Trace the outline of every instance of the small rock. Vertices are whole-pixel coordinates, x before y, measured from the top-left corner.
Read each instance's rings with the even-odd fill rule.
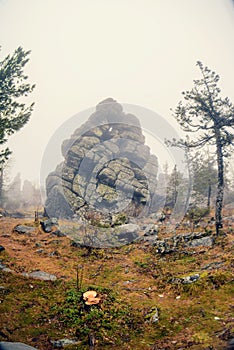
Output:
[[[159,313],[157,308],[155,307],[153,307],[150,311],[148,315],[145,317],[150,320],[148,321],[151,323],[157,323],[159,320]]]
[[[158,225],[153,224],[149,224],[144,230],[144,236],[150,236],[154,235],[154,236],[158,234],[158,229],[159,229]]]
[[[58,226],[58,222],[57,218],[50,218],[50,219],[43,221],[40,222],[41,225],[43,230],[45,231],[43,232],[49,233],[51,232],[53,227],[56,226]]]
[[[35,229],[35,227],[32,227],[24,225],[17,225],[13,230],[13,232],[16,232],[20,234],[28,234],[32,233]]]
[[[0,252],[4,251],[5,249],[1,244],[0,247]]]
[[[189,241],[189,246],[192,247],[207,246],[205,247],[212,246],[213,246],[214,242],[214,241],[213,237],[209,236],[205,237],[204,237],[197,239],[193,239],[190,243]]]
[[[58,229],[56,229],[56,230],[51,232],[51,234],[52,234],[58,237],[62,237],[66,236],[66,234],[62,232]]]
[[[190,284],[195,282],[199,280],[200,276],[199,274],[196,274],[188,276],[182,278],[182,283],[185,284]]]
[[[190,284],[195,282],[199,280],[200,279],[200,275],[199,274],[196,274],[188,276],[184,277],[180,277],[174,278],[171,280],[171,283],[175,283]]]
[[[72,240],[74,241],[71,241],[70,245],[73,247],[77,247],[76,248],[78,247],[79,249],[82,245],[81,242],[76,241]]]
[[[134,280],[126,280],[128,281],[124,281],[123,284],[126,285],[131,284],[129,283],[134,283],[136,281]]]
[[[200,269],[204,270],[208,270],[217,269],[221,268],[224,263],[220,261],[218,262],[213,262],[209,264],[207,264]]]
[[[23,276],[31,278],[36,279],[47,281],[53,281],[57,280],[57,277],[55,275],[44,272],[39,270],[40,271],[35,271],[31,273],[22,273]]]
[[[79,343],[78,339],[73,339],[66,338],[59,340],[55,341],[51,341],[51,345],[52,344],[54,348],[63,348],[69,345],[75,345]]]
[[[5,272],[11,273],[13,271],[9,268],[5,267],[1,270]]]
[[[0,295],[5,295],[9,294],[10,290],[3,286],[0,286]]]
[[[4,269],[5,267],[6,269],[6,265],[2,264],[2,261],[0,259],[0,270]]]
[[[58,251],[54,251],[49,254],[50,257],[57,256],[57,257],[60,256],[60,255]]]

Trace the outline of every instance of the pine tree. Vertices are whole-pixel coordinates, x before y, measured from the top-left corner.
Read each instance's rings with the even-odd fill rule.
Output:
[[[28,106],[19,99],[28,96],[33,90],[35,86],[27,83],[27,75],[25,75],[24,70],[25,66],[29,60],[28,58],[30,51],[25,51],[20,47],[15,50],[13,54],[6,57],[0,62],[0,148],[0,172],[1,176],[0,181],[0,197],[1,199],[2,191],[3,165],[8,159],[11,153],[8,147],[3,146],[7,141],[9,136],[22,128],[28,121],[33,109],[33,103]]]
[[[206,145],[210,145],[214,147],[216,152],[216,159],[218,172],[217,179],[216,210],[215,218],[216,220],[216,234],[222,227],[222,216],[224,189],[224,158],[230,156],[230,149],[234,141],[234,107],[228,98],[222,98],[220,95],[220,90],[218,86],[219,76],[208,68],[203,66],[202,62],[196,62],[199,68],[202,76],[200,80],[194,80],[194,87],[189,91],[183,92],[184,103],[180,102],[174,112],[174,117],[180,125],[183,130],[194,135],[193,139],[183,139],[177,140],[173,139],[169,144],[172,146],[187,148],[200,148]]]

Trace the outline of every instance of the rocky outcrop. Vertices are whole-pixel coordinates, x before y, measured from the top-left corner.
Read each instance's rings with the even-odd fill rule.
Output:
[[[144,235],[139,237],[139,240],[147,242],[152,245],[156,248],[157,253],[162,254],[168,254],[176,252],[179,248],[183,248],[187,249],[189,248],[204,247],[212,247],[214,244],[214,237],[207,232],[190,233],[182,234],[177,234],[167,238],[162,239],[158,239],[157,233],[150,235],[145,231]]]
[[[145,145],[145,139],[141,129],[139,120],[134,115],[124,113],[121,105],[112,99],[108,99],[96,105],[96,111],[89,117],[88,121],[75,131],[70,139],[64,141],[62,145],[62,152],[64,160],[47,178],[46,184],[47,198],[45,206],[46,214],[50,217],[65,218],[90,216],[93,211],[105,218],[109,217],[111,223],[112,216],[118,213],[126,213],[133,216],[144,215],[154,208],[157,204],[155,200],[156,182],[158,166],[157,157],[151,154],[149,147]]]

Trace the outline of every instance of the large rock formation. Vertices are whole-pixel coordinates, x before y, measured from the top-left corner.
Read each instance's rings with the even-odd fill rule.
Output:
[[[145,215],[155,206],[154,200],[156,191],[158,163],[157,157],[151,154],[149,147],[145,145],[145,141],[138,118],[131,114],[124,113],[122,106],[110,98],[96,105],[96,110],[83,125],[74,132],[70,139],[64,141],[62,145],[62,152],[64,160],[47,178],[46,184],[47,198],[45,206],[47,215],[51,217],[65,217],[84,216],[88,217],[98,215],[102,217],[111,219],[114,215],[121,213],[132,216]]]

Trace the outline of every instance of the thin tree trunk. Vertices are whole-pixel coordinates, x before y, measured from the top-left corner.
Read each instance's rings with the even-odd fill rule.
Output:
[[[0,171],[0,207],[3,207],[3,168],[1,168]]]
[[[222,211],[223,205],[224,185],[224,167],[223,156],[221,139],[220,134],[218,131],[216,134],[216,148],[217,154],[218,174],[218,181],[216,199],[216,211],[215,215],[216,223],[216,232],[217,236],[219,234],[219,230],[223,227],[222,222]]]
[[[210,210],[211,196],[211,178],[209,177],[208,180],[208,187],[207,202],[207,207],[208,209],[210,214]],[[211,169],[210,156],[209,147],[207,147],[208,155],[208,176],[211,176],[210,175]]]
[[[211,195],[211,180],[209,177],[208,182],[208,187],[207,202],[207,207],[210,213],[210,209]]]
[[[190,198],[192,192],[193,184],[194,173],[193,168],[193,162],[189,152],[189,148],[187,148],[185,154],[186,158],[186,162],[188,170],[188,188],[185,205],[185,211],[186,213],[189,206]]]

